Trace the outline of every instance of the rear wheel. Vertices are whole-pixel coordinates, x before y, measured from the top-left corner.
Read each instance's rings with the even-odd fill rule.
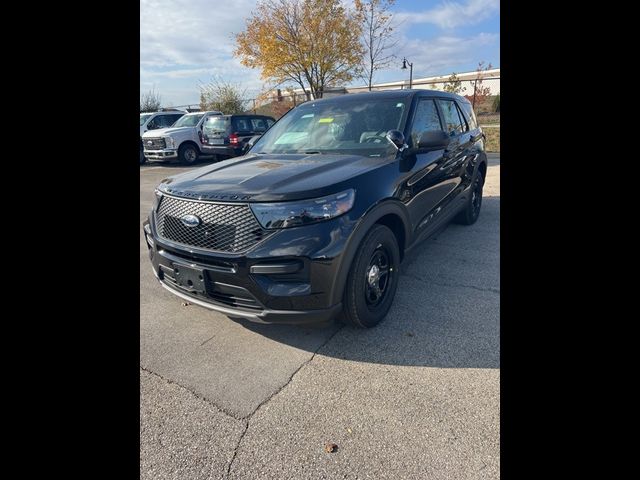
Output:
[[[178,154],[179,162],[189,165],[195,164],[198,160],[199,156],[199,152],[196,146],[192,144],[183,144],[179,149]]]
[[[343,307],[343,320],[349,325],[361,328],[369,328],[374,326],[384,319],[390,308],[396,291],[399,272],[399,248],[395,235],[388,227],[381,225],[375,225],[366,235],[357,252],[351,270],[347,279]]]
[[[455,218],[455,221],[460,224],[467,225],[471,225],[477,221],[480,211],[482,203],[482,191],[484,182],[484,178],[481,171],[478,170],[474,181],[472,187],[470,196],[466,206]]]

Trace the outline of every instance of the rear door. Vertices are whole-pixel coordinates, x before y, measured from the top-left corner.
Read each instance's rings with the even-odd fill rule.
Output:
[[[471,155],[470,151],[472,144],[469,126],[456,101],[450,98],[438,98],[436,101],[444,123],[444,130],[451,136],[449,145],[445,152],[441,169],[446,182],[450,187],[447,197],[442,199],[441,206],[443,210],[449,207],[456,208],[462,200],[460,194],[466,186],[462,183],[465,176],[465,169]]]
[[[234,116],[232,119],[232,132],[236,134],[239,138],[238,142],[238,146],[244,148],[245,144],[255,135],[253,128],[252,119],[250,116]]]

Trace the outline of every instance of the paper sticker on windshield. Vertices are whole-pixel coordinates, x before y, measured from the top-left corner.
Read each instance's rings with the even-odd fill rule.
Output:
[[[318,123],[329,123],[333,122],[334,119],[332,118],[321,118]]]
[[[308,114],[306,114],[301,117],[302,118],[310,118],[314,117],[314,114],[312,113]]]

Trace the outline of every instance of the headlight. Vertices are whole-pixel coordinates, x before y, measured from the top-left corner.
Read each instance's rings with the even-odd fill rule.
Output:
[[[314,199],[293,202],[271,203],[258,203],[250,205],[257,219],[264,228],[269,229],[285,228],[303,225],[331,219],[348,212],[353,206],[355,198],[355,192],[353,188],[339,193]]]
[[[158,189],[155,189],[154,194],[154,201],[152,209],[155,212],[160,203],[161,199],[163,195]]]
[[[174,148],[175,146],[175,142],[173,138],[171,137],[164,137],[166,146],[168,148]]]

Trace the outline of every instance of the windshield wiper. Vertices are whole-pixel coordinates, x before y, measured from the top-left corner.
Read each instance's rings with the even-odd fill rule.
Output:
[[[322,152],[318,151],[305,151],[304,154],[319,154]]]

